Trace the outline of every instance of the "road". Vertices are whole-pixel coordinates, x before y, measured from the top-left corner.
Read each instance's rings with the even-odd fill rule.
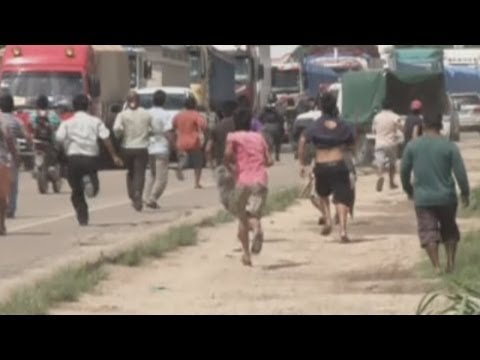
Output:
[[[81,246],[95,246],[95,240],[103,234],[133,232],[140,231],[149,227],[174,220],[187,211],[209,208],[219,204],[217,192],[215,188],[211,171],[205,170],[203,183],[206,189],[200,190],[193,190],[193,173],[187,172],[186,182],[179,182],[172,171],[170,175],[168,188],[160,203],[162,208],[156,212],[148,210],[140,214],[135,212],[128,201],[126,194],[125,175],[123,171],[104,172],[100,173],[101,193],[97,199],[89,201],[91,213],[91,226],[87,228],[80,228],[76,221],[70,201],[68,184],[64,183],[64,191],[60,194],[39,195],[35,182],[29,174],[23,173],[21,177],[18,212],[16,219],[7,221],[8,236],[0,239],[0,286],[7,280],[47,266],[63,256],[75,254]],[[292,185],[298,182],[297,167],[294,163],[292,155],[286,154],[281,162],[271,169],[271,183],[273,189]]]
[[[198,246],[184,248],[137,268],[110,265],[108,279],[100,284],[92,294],[85,294],[78,303],[64,304],[53,310],[53,314],[97,315],[164,314],[271,314],[275,315],[290,314],[414,314],[422,297],[437,282],[437,278],[426,279],[420,275],[419,263],[427,259],[420,247],[416,231],[416,223],[413,206],[400,189],[379,194],[375,190],[375,175],[361,176],[358,183],[358,201],[350,232],[352,244],[339,244],[338,233],[328,237],[321,237],[317,212],[306,199],[282,213],[275,214],[264,221],[266,239],[263,253],[253,259],[253,268],[245,268],[240,263],[241,250],[235,238],[236,224],[232,223],[200,230]],[[480,185],[480,142],[477,134],[464,136],[461,146],[473,187]],[[463,234],[472,229],[479,229],[475,219],[459,219]]]

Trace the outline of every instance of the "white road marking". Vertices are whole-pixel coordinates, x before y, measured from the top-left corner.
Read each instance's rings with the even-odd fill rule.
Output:
[[[36,222],[15,227],[11,228],[10,233],[13,233],[31,228],[56,222],[77,216],[74,212],[70,212],[56,217],[43,220]],[[130,204],[129,199],[128,201],[124,200],[125,201],[121,201],[113,203],[95,207],[89,209],[89,213],[91,213],[117,207],[124,206]],[[182,193],[189,190],[184,188],[185,189],[180,189],[169,191],[171,192],[166,192],[164,196],[168,196],[173,195],[178,193]],[[207,184],[207,188],[215,185],[211,184]]]

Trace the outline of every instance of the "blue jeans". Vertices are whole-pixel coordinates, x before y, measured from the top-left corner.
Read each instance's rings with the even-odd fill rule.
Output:
[[[17,208],[18,191],[19,179],[19,167],[16,165],[12,165],[11,170],[11,172],[12,180],[10,193],[8,201],[7,214],[14,216],[16,212]]]

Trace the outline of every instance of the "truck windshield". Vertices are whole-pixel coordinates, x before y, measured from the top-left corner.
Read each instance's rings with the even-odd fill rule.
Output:
[[[17,73],[7,72],[2,74],[0,85],[1,89],[7,89],[16,99],[23,99],[24,103],[36,98],[41,95],[45,95],[51,98],[68,98],[72,99],[75,95],[82,94],[85,90],[85,85],[81,73],[57,72],[21,72]],[[25,105],[19,102],[18,106]]]
[[[295,70],[281,71],[277,69],[272,69],[272,89],[274,93],[296,93],[300,91],[300,74],[299,70]]]
[[[236,83],[243,84],[245,84],[249,82],[251,78],[251,74],[250,63],[249,59],[245,57],[240,57],[235,59],[235,79]]]

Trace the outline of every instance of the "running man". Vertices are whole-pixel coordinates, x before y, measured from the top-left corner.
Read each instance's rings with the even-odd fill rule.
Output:
[[[153,128],[152,124],[153,120],[151,114],[146,110],[140,106],[140,100],[139,95],[133,91],[128,95],[127,102],[128,108],[120,113],[116,118],[113,129],[115,134],[118,138],[122,138],[122,154],[127,170],[127,191],[130,199],[135,210],[139,212],[143,211],[143,196],[145,184],[145,177],[149,159],[148,150],[150,143],[150,138]]]
[[[250,110],[239,108],[234,114],[235,132],[228,134],[224,160],[225,166],[235,178],[235,188],[230,197],[229,209],[239,220],[238,236],[243,249],[242,263],[246,266],[252,266],[251,253],[258,254],[262,251],[264,237],[261,220],[268,193],[268,176],[267,167],[273,166],[273,160],[266,142],[261,134],[251,131],[251,124],[252,116]],[[253,231],[253,243],[250,250],[249,230]]]
[[[193,97],[189,97],[185,102],[185,110],[179,113],[173,120],[173,126],[176,132],[177,140],[177,151],[179,159],[178,163],[177,176],[179,180],[184,181],[183,169],[187,166],[188,159],[193,163],[195,175],[195,189],[202,189],[201,180],[202,170],[204,166],[203,145],[204,147],[205,132],[207,129],[207,122],[200,113],[196,110],[197,106],[196,101]]]
[[[163,194],[168,184],[168,176],[171,144],[173,139],[172,117],[163,107],[168,97],[164,91],[160,90],[153,95],[153,108],[149,110],[152,119],[153,135],[150,140],[150,145],[148,149],[149,154],[150,172],[147,180],[144,198],[145,203],[148,208],[155,209],[159,209],[158,201]]]
[[[5,236],[7,231],[5,223],[7,208],[7,203],[10,192],[11,182],[11,162],[17,162],[18,155],[16,147],[15,138],[11,133],[6,120],[0,116],[0,236]]]
[[[383,110],[376,115],[373,121],[372,131],[375,136],[375,163],[377,168],[378,178],[376,188],[377,192],[382,192],[384,187],[384,176],[385,168],[388,168],[391,191],[399,187],[395,184],[395,178],[399,146],[398,135],[401,128],[401,121],[400,116],[393,112],[389,102],[385,99],[383,106]]]
[[[68,177],[68,181],[72,191],[71,200],[77,216],[80,226],[87,226],[89,223],[89,216],[88,205],[85,198],[85,192],[83,180],[85,176],[90,176],[97,171],[98,160],[99,152],[98,139],[102,140],[110,154],[116,166],[123,166],[122,160],[118,157],[110,140],[110,132],[99,118],[92,116],[87,113],[89,108],[89,98],[85,95],[78,95],[73,100],[73,107],[75,114],[70,120],[62,123],[56,133],[56,140],[60,143],[64,145],[67,157]]]
[[[441,136],[442,124],[442,115],[435,118],[426,118],[424,123],[425,127],[424,136],[411,141],[405,150],[401,170],[402,185],[409,198],[414,199],[418,226],[418,231],[421,245],[426,251],[437,274],[442,272],[439,257],[439,244],[443,243],[446,249],[447,257],[447,273],[453,272],[455,265],[457,245],[460,240],[460,232],[456,220],[458,201],[452,171],[461,190],[461,199],[465,207],[469,206],[470,187],[463,159],[457,145]],[[412,187],[411,181],[412,169],[415,181]]]
[[[330,196],[333,195],[333,201],[336,205],[340,226],[340,241],[346,243],[350,241],[347,230],[348,213],[353,210],[355,195],[350,170],[346,160],[348,149],[354,145],[354,132],[352,128],[339,118],[335,95],[327,93],[322,96],[320,105],[322,112],[322,117],[309,126],[301,137],[299,147],[299,156],[301,167],[300,176],[305,177],[308,172],[309,163],[305,163],[305,153],[307,144],[313,144],[316,149],[315,160],[316,164],[314,169],[316,193],[320,196],[320,205],[326,221],[321,235],[327,236],[331,234],[333,227],[333,222],[330,210]]]
[[[4,120],[9,129],[11,135],[15,138],[15,142],[19,139],[25,139],[31,147],[33,144],[32,138],[26,129],[22,121],[14,115],[14,110],[15,110],[13,97],[9,94],[5,94],[0,97],[0,109],[1,113],[0,115]],[[20,165],[20,158],[16,157],[10,162],[11,178],[10,177],[11,183],[6,216],[8,218],[14,218],[16,214],[19,190]]]

